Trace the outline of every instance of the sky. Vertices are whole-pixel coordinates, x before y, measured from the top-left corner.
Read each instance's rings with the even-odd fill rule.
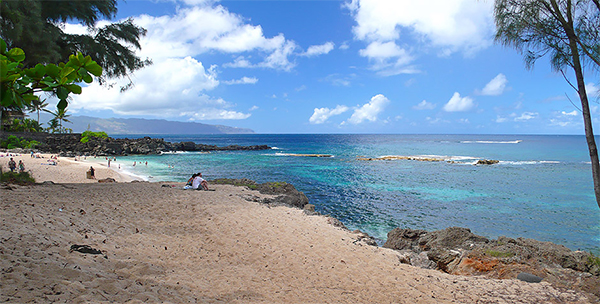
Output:
[[[121,93],[118,86],[128,83],[127,79],[113,80],[114,87],[101,86],[96,82],[84,88],[82,95],[74,95],[68,109],[71,114],[104,117],[163,119],[225,125],[252,129],[258,133],[386,133],[409,134],[584,134],[579,99],[562,74],[552,71],[547,57],[539,59],[532,70],[526,69],[521,53],[494,42],[493,0],[366,0],[322,1],[131,0],[119,1],[116,19],[99,21],[99,26],[128,18],[146,29],[138,56],[151,59],[153,64],[130,75],[135,86]],[[600,126],[599,85],[597,72],[588,71],[586,80],[595,126]],[[64,31],[83,34],[87,30],[79,24],[65,24]]]

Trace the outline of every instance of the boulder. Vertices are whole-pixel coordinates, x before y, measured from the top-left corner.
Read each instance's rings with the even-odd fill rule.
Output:
[[[499,160],[490,160],[482,159],[477,161],[476,165],[490,165],[499,163]]]
[[[567,288],[587,292],[595,300],[600,300],[600,264],[600,258],[596,257],[590,253],[582,251],[573,251],[561,245],[531,239],[500,237],[496,240],[492,240],[473,234],[468,228],[452,227],[446,229],[430,232],[422,230],[403,229],[397,228],[388,233],[388,239],[383,247],[398,250],[400,262],[420,267],[437,269],[451,274],[466,275],[474,275],[497,279],[512,279],[517,278],[529,282],[535,282],[541,279],[559,288]]]

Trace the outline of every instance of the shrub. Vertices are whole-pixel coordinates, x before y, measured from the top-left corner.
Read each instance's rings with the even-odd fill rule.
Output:
[[[98,138],[103,139],[108,138],[108,137],[107,133],[103,131],[99,132],[94,132],[87,130],[82,133],[82,137],[80,140],[81,143],[87,143],[92,138]]]
[[[8,171],[10,172],[1,173],[0,176],[0,182],[7,183],[23,185],[27,185],[34,184],[35,182],[34,178],[30,176],[31,175],[27,172],[18,173],[16,172],[12,172]]]
[[[19,148],[32,149],[39,145],[39,142],[34,140],[30,141],[26,141],[28,140],[12,135],[10,135],[7,140],[0,142],[0,147],[10,149]]]

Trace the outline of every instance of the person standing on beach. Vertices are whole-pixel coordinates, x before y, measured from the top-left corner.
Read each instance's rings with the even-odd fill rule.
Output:
[[[25,169],[24,164],[22,160],[19,160],[19,165],[18,163],[19,169],[19,173],[24,173],[25,171]]]
[[[93,179],[95,179],[95,168],[94,170],[93,166],[91,166],[89,172],[90,170],[90,177]]]
[[[11,172],[17,171],[16,170],[16,163],[12,157],[11,157],[8,163],[9,168]]]

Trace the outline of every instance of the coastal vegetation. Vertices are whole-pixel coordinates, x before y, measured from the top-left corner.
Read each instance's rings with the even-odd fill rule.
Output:
[[[0,170],[0,182],[9,184],[28,185],[35,184],[35,180],[34,178],[30,176],[29,172],[19,172],[21,173],[14,172],[8,171],[10,172],[1,172]]]
[[[595,194],[598,206],[600,207],[600,162],[592,127],[592,120],[584,76],[584,70],[588,66],[597,71],[600,67],[600,0],[534,0],[530,1],[514,0],[495,0],[495,6],[496,40],[504,45],[513,47],[523,53],[527,68],[532,68],[537,59],[549,54],[552,67],[555,71],[560,72],[577,93],[580,100],[581,108],[574,106],[582,113],[586,138],[592,165],[592,171]],[[572,83],[568,76],[569,72],[574,73],[576,82]]]
[[[82,89],[78,82],[92,83],[92,76],[101,76],[102,68],[89,56],[85,56],[80,52],[75,55],[70,55],[67,63],[51,64],[43,64],[39,63],[32,68],[24,68],[23,62],[27,56],[21,48],[8,49],[4,40],[0,38],[0,69],[1,93],[2,97],[0,103],[3,108],[22,110],[30,106],[33,100],[38,100],[40,93],[44,92],[52,94],[58,98],[57,111],[66,109],[68,102],[68,98],[71,93],[80,94]]]
[[[83,143],[88,143],[91,138],[95,138],[104,139],[108,138],[108,134],[107,136],[106,132],[101,131],[99,132],[95,132],[88,130],[82,133],[80,142]]]
[[[116,0],[94,1],[60,1],[25,0],[23,1],[0,1],[0,34],[11,48],[18,47],[29,55],[22,61],[25,68],[35,67],[39,63],[57,63],[66,59],[72,54],[82,53],[92,57],[106,72],[102,75],[95,75],[100,83],[106,83],[110,78],[127,77],[134,71],[151,64],[151,59],[142,59],[135,55],[135,51],[141,49],[139,39],[147,34],[145,29],[134,24],[132,20],[128,19],[96,28],[99,19],[113,19],[118,11]],[[66,33],[62,24],[67,21],[77,21],[87,28],[87,33],[81,34]]]
[[[40,144],[38,141],[33,140],[29,141],[23,138],[17,137],[13,135],[11,135],[5,140],[0,142],[0,148],[12,149],[17,148],[33,149]]]

